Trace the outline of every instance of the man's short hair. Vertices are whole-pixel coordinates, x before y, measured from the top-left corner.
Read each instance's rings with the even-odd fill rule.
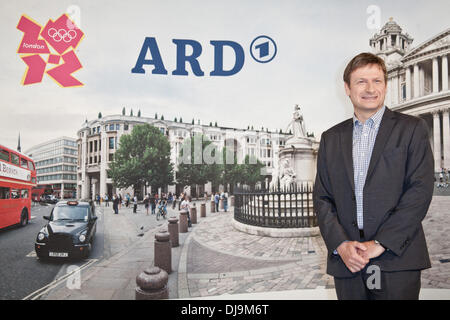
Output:
[[[352,72],[358,68],[363,67],[367,65],[372,65],[374,64],[379,66],[382,70],[384,74],[384,80],[387,85],[387,72],[384,60],[377,56],[371,53],[364,52],[357,55],[350,61],[346,67],[343,75],[343,79],[346,84],[350,87],[350,77]]]

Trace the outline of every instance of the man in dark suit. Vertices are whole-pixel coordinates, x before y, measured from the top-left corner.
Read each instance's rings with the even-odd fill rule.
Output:
[[[314,205],[322,235],[328,250],[327,273],[333,275],[338,299],[419,299],[421,270],[431,267],[423,229],[421,222],[427,213],[433,192],[434,164],[426,122],[419,118],[392,111],[384,105],[387,79],[386,67],[382,59],[370,53],[362,53],[353,58],[346,67],[344,74],[345,89],[354,107],[354,116],[322,133],[317,163],[317,173],[314,191]]]

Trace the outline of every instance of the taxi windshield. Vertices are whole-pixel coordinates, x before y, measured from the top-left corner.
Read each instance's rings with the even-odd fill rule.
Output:
[[[58,206],[54,208],[53,213],[53,217],[52,221],[71,220],[82,220],[87,221],[88,217],[88,208],[86,207],[70,206]]]

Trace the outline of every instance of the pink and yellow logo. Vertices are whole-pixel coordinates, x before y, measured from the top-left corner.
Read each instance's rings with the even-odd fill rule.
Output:
[[[77,47],[85,35],[66,14],[62,14],[56,21],[49,20],[46,25],[42,27],[26,15],[22,15],[16,28],[24,33],[17,52],[20,56],[27,66],[22,82],[23,85],[27,85],[41,82],[45,73],[47,74],[63,87],[75,87],[84,85],[79,80],[72,76],[73,73],[82,68],[82,66],[74,51]],[[47,64],[56,65],[55,67],[47,69]],[[43,55],[48,55],[47,61],[44,60]]]

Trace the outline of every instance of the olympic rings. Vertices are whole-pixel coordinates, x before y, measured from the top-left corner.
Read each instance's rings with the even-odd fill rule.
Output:
[[[57,30],[54,28],[50,28],[48,31],[48,36],[52,38],[55,42],[59,42],[62,40],[67,43],[68,43],[74,39],[77,35],[76,31],[74,29],[70,29],[69,31],[64,30],[66,29],[61,29]]]

